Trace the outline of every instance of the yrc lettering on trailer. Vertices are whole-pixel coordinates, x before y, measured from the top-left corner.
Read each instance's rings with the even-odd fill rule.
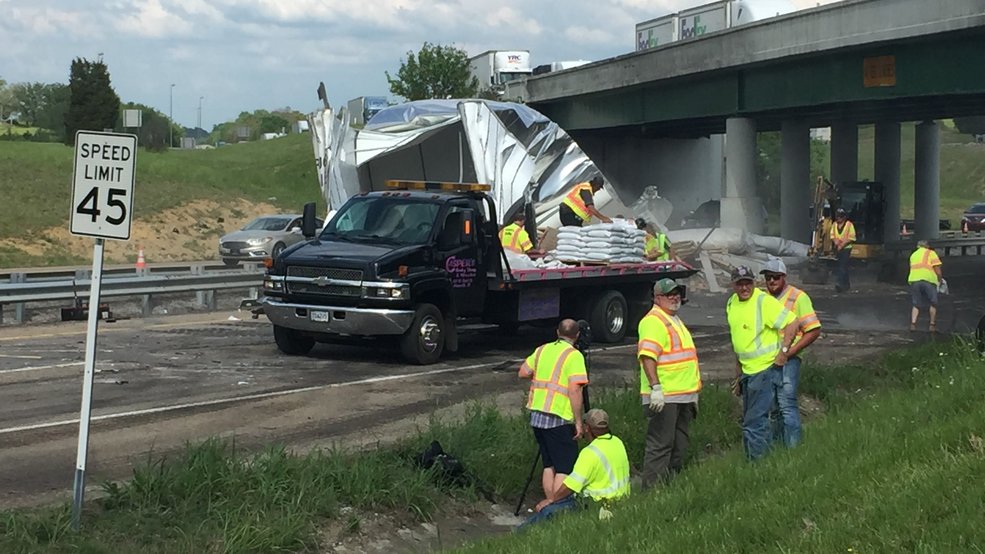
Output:
[[[75,145],[75,161],[73,173],[73,190],[70,220],[70,229],[72,234],[111,239],[128,240],[130,236],[131,220],[135,179],[135,162],[137,147],[137,136],[130,134],[105,133],[90,131],[77,131]]]

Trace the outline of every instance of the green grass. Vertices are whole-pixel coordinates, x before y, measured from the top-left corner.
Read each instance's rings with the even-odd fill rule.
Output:
[[[310,136],[303,133],[274,140],[224,146],[213,150],[173,150],[156,154],[141,149],[137,157],[134,217],[140,218],[199,199],[227,201],[240,197],[255,202],[268,202],[285,211],[299,212],[305,202],[317,200],[322,211],[325,207],[319,190]],[[29,236],[34,232],[53,226],[67,226],[71,200],[73,148],[61,144],[0,141],[0,191],[6,205],[16,208],[4,211],[5,217],[0,218],[0,238]]]
[[[475,552],[592,552],[755,551],[798,552],[969,551],[985,542],[985,530],[978,521],[985,508],[985,450],[981,441],[985,431],[985,362],[972,358],[965,344],[946,343],[893,352],[882,363],[831,367],[805,366],[802,392],[822,401],[826,415],[807,421],[804,445],[793,451],[777,451],[755,465],[745,461],[741,452],[737,401],[714,383],[702,392],[701,413],[692,428],[689,466],[671,486],[654,492],[639,492],[615,508],[616,519],[604,525],[586,513],[562,518],[522,536],[494,538],[466,548]],[[409,519],[428,520],[451,496],[468,502],[485,490],[511,505],[526,479],[535,448],[525,416],[506,416],[487,405],[474,404],[456,421],[432,419],[416,436],[395,446],[357,454],[334,450],[298,455],[273,446],[257,454],[237,451],[232,441],[215,439],[191,446],[180,456],[149,458],[128,482],[104,485],[105,497],[87,505],[82,534],[70,531],[68,506],[0,513],[0,552],[161,553],[311,551],[319,549],[323,528],[355,530],[369,513],[384,511]],[[642,459],[645,424],[634,386],[594,391],[593,404],[609,410],[614,432],[624,440],[634,466]],[[435,438],[473,472],[478,487],[455,488],[414,467],[411,457]],[[540,498],[536,479],[528,499]]]
[[[941,218],[951,220],[952,229],[957,229],[965,209],[975,202],[985,201],[985,145],[975,144],[973,137],[959,133],[947,125],[941,125],[940,194]],[[901,126],[901,171],[900,175],[901,201],[901,211],[904,218],[912,218],[914,213],[914,157],[915,123],[906,123]],[[874,180],[874,126],[859,127],[859,177]]]
[[[892,355],[880,366],[834,368],[828,371],[807,371],[803,390],[826,400],[828,414],[806,426],[804,444],[796,450],[775,452],[755,465],[745,461],[738,449],[689,468],[667,489],[637,495],[617,507],[614,521],[603,523],[592,513],[573,514],[521,536],[489,540],[465,549],[470,552],[834,552],[983,552],[985,529],[979,520],[985,511],[985,447],[985,416],[980,409],[985,398],[985,364],[960,345],[932,345]]]
[[[23,127],[6,123],[0,123],[0,135],[10,135],[19,136],[28,133],[35,134],[39,129],[36,127]]]

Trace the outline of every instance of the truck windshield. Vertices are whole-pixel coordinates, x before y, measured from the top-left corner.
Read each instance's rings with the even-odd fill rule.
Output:
[[[428,240],[440,206],[434,203],[404,198],[372,196],[354,199],[345,205],[325,228],[321,236],[329,239],[333,238],[361,242],[385,242],[397,244],[422,244]]]

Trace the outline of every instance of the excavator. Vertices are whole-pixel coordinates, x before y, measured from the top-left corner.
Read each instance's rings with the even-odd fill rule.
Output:
[[[835,259],[834,245],[830,237],[831,228],[834,223],[834,212],[839,208],[843,208],[847,211],[849,220],[854,224],[857,238],[853,250],[852,258],[857,259],[871,260],[881,255],[882,251],[885,210],[883,185],[878,182],[864,181],[833,183],[823,176],[817,176],[812,205],[812,219],[815,223],[813,230],[808,262],[803,269],[801,277],[804,282],[814,284],[825,284]]]

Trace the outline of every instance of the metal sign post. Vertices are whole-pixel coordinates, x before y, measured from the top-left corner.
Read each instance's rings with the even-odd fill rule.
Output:
[[[79,131],[76,135],[75,163],[73,173],[73,193],[70,218],[71,234],[95,237],[93,264],[88,310],[88,321],[78,446],[73,491],[72,527],[76,530],[80,529],[81,513],[84,498],[85,480],[98,326],[101,282],[105,239],[129,240],[130,233],[137,139],[136,135]]]

